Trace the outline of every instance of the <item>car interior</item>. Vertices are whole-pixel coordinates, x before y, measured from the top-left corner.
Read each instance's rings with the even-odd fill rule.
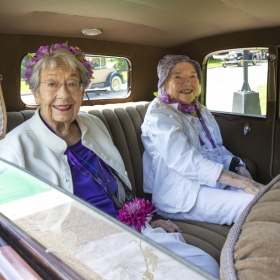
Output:
[[[200,102],[212,112],[220,128],[225,147],[244,161],[254,180],[266,186],[264,191],[258,195],[237,223],[233,225],[218,225],[205,222],[173,220],[183,231],[182,235],[187,243],[202,249],[213,257],[221,265],[221,279],[275,279],[279,278],[280,198],[279,178],[280,170],[280,140],[279,69],[280,23],[278,2],[273,0],[264,1],[226,0],[197,1],[177,0],[173,1],[141,0],[94,0],[72,1],[17,0],[9,1],[0,0],[0,94],[0,139],[4,138],[5,134],[32,117],[37,107],[28,88],[24,83],[22,75],[28,53],[34,53],[39,47],[56,43],[67,43],[72,46],[77,46],[84,51],[90,61],[93,57],[106,58],[106,62],[115,66],[113,73],[104,85],[87,89],[80,111],[98,117],[106,126],[124,161],[134,192],[137,196],[152,201],[152,196],[143,192],[143,174],[142,157],[144,149],[141,139],[141,127],[148,107],[157,92],[157,67],[159,60],[168,54],[183,54],[200,63],[202,70]],[[231,61],[226,61],[229,53],[243,51],[242,62],[233,57]],[[122,78],[115,79],[117,91],[112,90],[114,74]],[[201,272],[200,279],[212,279],[210,275]],[[252,244],[251,249],[245,252],[245,244]],[[90,36],[84,34],[85,30],[89,32]],[[6,234],[3,241],[8,242]],[[94,71],[98,74],[98,67]]]

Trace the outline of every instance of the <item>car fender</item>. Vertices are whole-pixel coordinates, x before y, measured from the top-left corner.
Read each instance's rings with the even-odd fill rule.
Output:
[[[110,73],[107,77],[106,81],[106,85],[110,86],[111,85],[111,81],[113,77],[117,76],[121,78],[122,84],[123,84],[125,83],[124,78],[122,74],[117,72],[114,72]]]

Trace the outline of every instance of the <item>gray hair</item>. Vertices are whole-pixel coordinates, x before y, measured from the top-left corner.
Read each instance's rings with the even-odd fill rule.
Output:
[[[40,86],[40,75],[41,71],[47,68],[54,69],[57,65],[57,61],[62,60],[65,64],[65,65],[75,71],[78,70],[80,77],[80,83],[84,85],[84,89],[88,86],[89,82],[89,73],[87,69],[83,65],[80,61],[76,59],[74,55],[68,50],[64,48],[60,48],[53,51],[53,44],[50,48],[50,52],[45,53],[41,59],[33,66],[28,83],[31,90],[37,92]]]
[[[158,78],[159,78],[158,85],[158,94],[160,95],[165,92],[164,91],[164,83],[170,72],[173,68],[173,67],[179,63],[184,62],[188,62],[192,64],[197,73],[199,81],[200,84],[201,82],[201,69],[200,64],[196,61],[195,60],[191,60],[188,56],[184,55],[166,55],[160,60],[157,68]]]

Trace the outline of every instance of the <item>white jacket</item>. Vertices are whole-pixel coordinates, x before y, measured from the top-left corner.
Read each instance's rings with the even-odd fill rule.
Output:
[[[67,156],[63,154],[67,148],[66,142],[54,133],[44,124],[39,115],[39,107],[33,117],[14,129],[6,135],[4,139],[0,141],[0,157],[30,171],[35,174],[72,193],[73,193],[73,185],[70,168],[67,161]],[[122,159],[117,149],[114,145],[107,129],[101,120],[89,114],[83,113],[79,113],[76,120],[82,133],[81,140],[83,145],[94,152],[105,162],[115,170],[123,181],[131,188],[131,185]],[[119,187],[119,197],[122,201],[124,197],[124,190]]]
[[[213,116],[207,108],[203,106],[202,116],[217,146],[217,150],[221,156],[223,164],[212,161],[208,159],[206,146],[209,151],[213,151],[211,144],[202,128],[198,118],[183,113],[178,110],[178,104],[166,104],[155,98],[149,106],[142,127],[142,139],[145,150],[143,157],[144,181],[144,191],[153,194],[153,201],[158,209],[169,213],[188,212],[194,205],[201,185],[206,185],[212,187],[220,188],[222,184],[216,183],[223,168],[228,169],[233,155],[222,144],[222,139],[218,125]],[[198,134],[206,145],[202,147],[200,143]]]

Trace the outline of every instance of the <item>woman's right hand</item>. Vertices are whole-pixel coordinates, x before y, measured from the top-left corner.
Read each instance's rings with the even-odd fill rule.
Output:
[[[244,192],[255,195],[265,186],[253,180],[237,174],[223,169],[218,180],[218,182],[224,184],[242,189],[244,190]]]
[[[165,220],[159,219],[158,220],[150,221],[150,225],[154,228],[160,227],[164,229],[167,232],[178,232],[182,233],[182,230],[175,224],[169,220]]]
[[[245,193],[246,191],[246,193],[255,195],[265,186],[261,184],[252,180],[248,180],[248,181],[244,188],[243,189]]]

